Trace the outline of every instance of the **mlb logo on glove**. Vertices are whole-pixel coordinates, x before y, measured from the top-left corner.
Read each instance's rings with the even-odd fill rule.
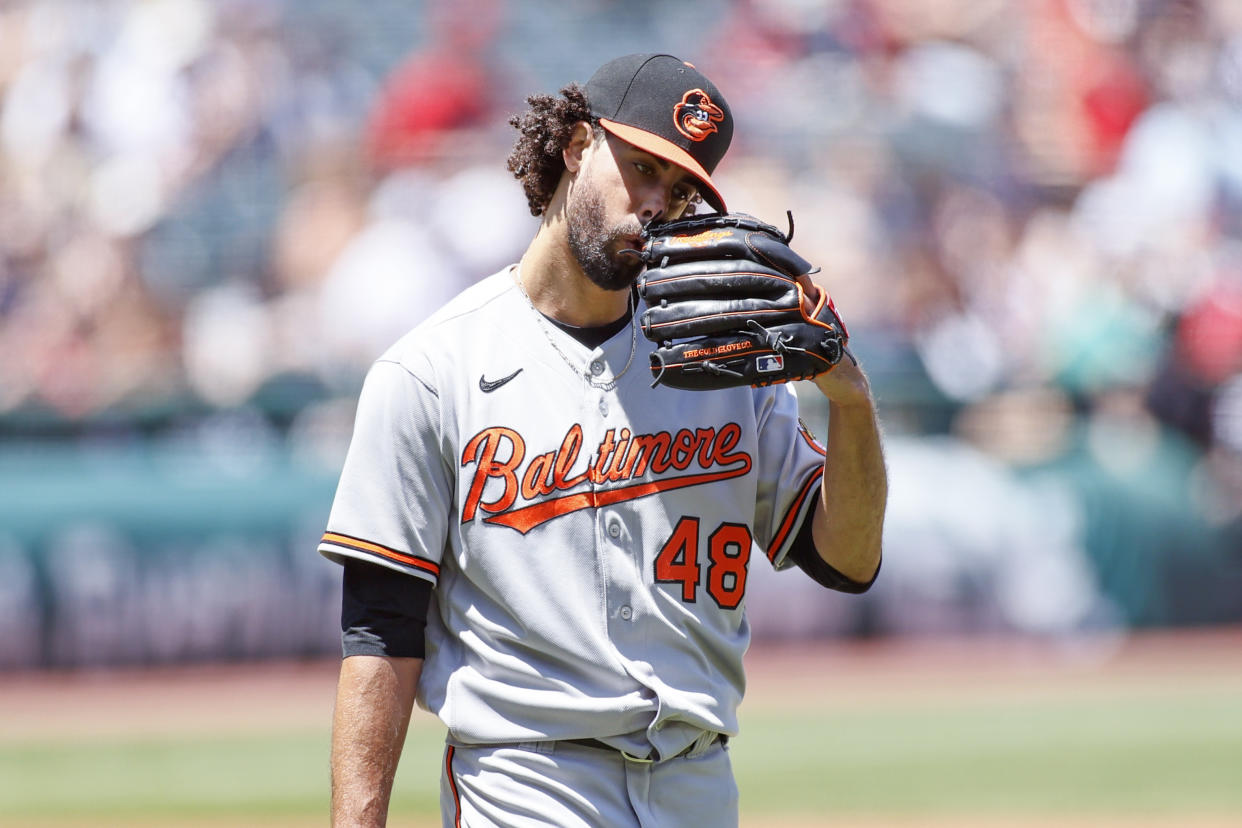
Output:
[[[775,354],[770,356],[761,356],[756,359],[756,371],[762,373],[770,373],[783,371],[784,367],[784,362],[783,357]]]

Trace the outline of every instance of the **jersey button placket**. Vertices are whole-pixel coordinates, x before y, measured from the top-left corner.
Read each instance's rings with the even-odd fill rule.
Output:
[[[615,620],[628,623],[634,621],[634,610],[632,604],[633,594],[631,590],[632,585],[626,584],[624,579],[620,582],[615,582],[611,585],[609,602],[613,608],[609,616]],[[601,513],[603,534],[607,537],[605,544],[615,550],[612,554],[617,554],[627,547],[625,527],[622,517],[614,511],[606,510]]]

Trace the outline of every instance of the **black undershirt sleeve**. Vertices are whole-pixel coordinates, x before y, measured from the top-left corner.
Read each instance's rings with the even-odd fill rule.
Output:
[[[375,564],[355,559],[347,559],[344,563],[341,622],[343,656],[368,655],[421,658],[425,656],[424,634],[432,585],[429,581]]]
[[[814,494],[814,501],[811,505],[788,554],[789,558],[810,577],[823,586],[836,591],[857,594],[866,592],[872,585],[879,573],[879,565],[870,580],[863,582],[854,581],[840,572],[822,559],[815,548],[812,529],[813,521],[811,517],[817,509],[820,495],[818,491]]]

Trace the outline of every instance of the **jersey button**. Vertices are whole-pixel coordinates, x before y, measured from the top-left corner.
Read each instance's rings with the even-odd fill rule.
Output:
[[[606,399],[601,399],[599,403],[599,410],[602,415],[607,416],[609,409]]]
[[[620,616],[624,620],[631,620],[632,616],[632,609],[627,605],[621,607],[619,612]]]
[[[615,521],[613,521],[608,524],[607,531],[609,536],[613,538],[619,537],[621,533],[620,525]]]
[[[589,367],[592,375],[597,376],[601,375],[604,370],[604,363],[600,360],[595,360],[591,362]]]

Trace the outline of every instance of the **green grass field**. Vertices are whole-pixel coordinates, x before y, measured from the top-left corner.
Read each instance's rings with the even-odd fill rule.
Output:
[[[1242,684],[1232,680],[1179,687],[1176,681],[1130,693],[1124,684],[1114,693],[966,694],[960,701],[942,697],[927,702],[918,692],[848,699],[819,711],[804,697],[785,709],[771,703],[743,708],[743,734],[731,748],[742,796],[744,825],[833,824],[835,818],[952,824],[958,818],[1005,825],[1011,818],[1043,818],[1047,824],[1091,824],[1093,819],[1164,818],[1164,825],[1186,825],[1198,817],[1242,825]],[[117,735],[0,740],[0,826],[241,825],[326,825],[328,733],[323,726],[261,729],[252,735],[204,731],[197,735],[155,734],[133,739]],[[419,718],[407,746],[392,807],[393,825],[435,825],[442,732],[434,720]]]

